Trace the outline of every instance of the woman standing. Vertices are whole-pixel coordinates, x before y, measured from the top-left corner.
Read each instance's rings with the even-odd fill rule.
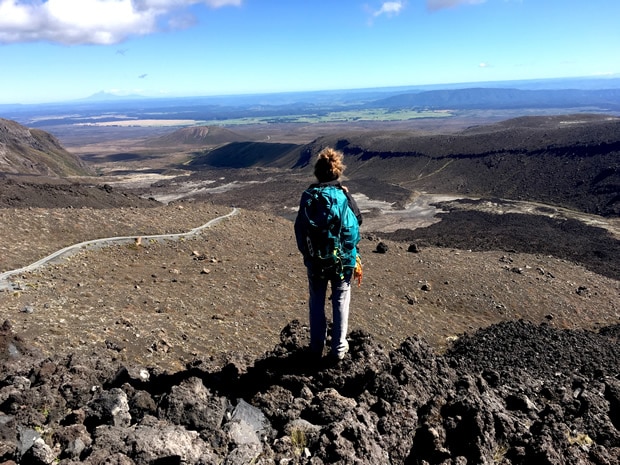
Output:
[[[339,181],[345,168],[342,152],[326,147],[318,155],[314,168],[314,173],[318,181],[305,190],[301,197],[300,206],[295,223],[295,231],[298,248],[303,256],[308,275],[309,293],[310,351],[321,358],[327,338],[327,321],[325,313],[325,302],[328,284],[331,285],[331,297],[333,322],[330,355],[337,360],[342,360],[348,351],[347,333],[351,292],[351,282],[358,258],[357,245],[360,239],[359,230],[362,218],[357,205],[346,189]]]

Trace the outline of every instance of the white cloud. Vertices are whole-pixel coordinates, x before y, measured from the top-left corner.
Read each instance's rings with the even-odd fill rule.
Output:
[[[484,3],[487,1],[485,0],[426,0],[428,10],[434,10],[432,11],[443,9],[452,8],[461,5],[474,5]]]
[[[373,12],[373,16],[377,17],[381,15],[385,15],[390,16],[398,15],[403,8],[405,4],[401,1],[389,1],[383,3],[379,9]]]
[[[175,23],[167,17],[190,5],[201,4],[214,8],[241,5],[242,0],[49,0],[45,1],[19,0],[0,0],[0,43],[14,43],[44,41],[69,45],[82,44],[98,44],[103,45],[119,43],[133,35],[147,35],[157,31],[159,22],[168,19],[171,25]],[[182,23],[191,24],[187,19]]]
[[[482,62],[478,64],[479,68],[487,68],[491,66],[489,64],[485,62]]]

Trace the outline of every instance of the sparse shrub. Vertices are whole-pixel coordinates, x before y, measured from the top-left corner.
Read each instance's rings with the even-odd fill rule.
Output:
[[[297,455],[301,455],[307,446],[307,439],[305,434],[303,430],[296,428],[291,431],[291,440],[294,450]]]

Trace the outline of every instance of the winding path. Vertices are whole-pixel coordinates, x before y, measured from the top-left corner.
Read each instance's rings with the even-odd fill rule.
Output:
[[[13,287],[9,280],[10,277],[17,274],[34,270],[61,257],[70,255],[82,250],[87,247],[98,247],[116,244],[130,243],[135,241],[139,237],[135,235],[133,236],[123,236],[97,239],[86,241],[69,246],[57,251],[46,257],[36,262],[21,268],[0,273],[0,290],[13,289]],[[239,213],[238,208],[234,208],[231,212],[227,214],[213,219],[204,224],[185,233],[167,234],[144,236],[138,236],[143,240],[174,240],[182,238],[190,237],[199,233],[203,230]]]

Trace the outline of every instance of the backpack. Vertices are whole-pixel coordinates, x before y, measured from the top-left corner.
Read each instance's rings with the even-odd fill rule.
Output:
[[[295,229],[298,248],[304,256],[306,264],[312,271],[323,277],[339,276],[342,280],[345,268],[354,268],[357,254],[356,247],[359,240],[359,227],[357,218],[349,206],[347,197],[341,188],[333,185],[315,185],[307,189],[302,195],[300,206],[295,223]]]

